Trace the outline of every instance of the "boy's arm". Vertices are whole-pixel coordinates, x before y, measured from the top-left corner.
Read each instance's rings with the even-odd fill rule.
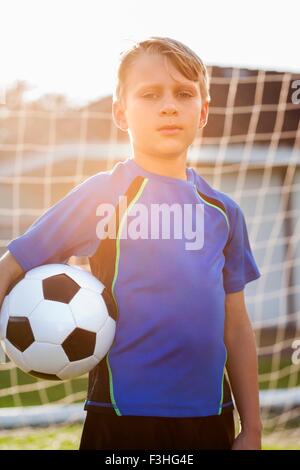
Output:
[[[0,316],[1,314],[1,307],[5,296],[7,292],[10,287],[24,272],[22,268],[10,252],[6,250],[6,252],[0,259]],[[0,345],[0,363],[5,361],[5,356]]]
[[[17,280],[24,272],[23,268],[20,265],[14,257],[9,251],[6,251],[4,255],[0,259],[0,310],[7,291],[13,282]]]
[[[226,294],[225,307],[226,312],[225,323],[225,342],[227,350],[227,363],[226,367],[235,401],[241,422],[241,432],[234,442],[233,449],[261,449],[261,432],[262,428],[260,414],[259,401],[258,370],[256,344],[253,330],[247,312],[243,291],[231,293]]]

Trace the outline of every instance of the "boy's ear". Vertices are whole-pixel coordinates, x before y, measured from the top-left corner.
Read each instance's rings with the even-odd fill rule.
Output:
[[[198,126],[200,129],[205,127],[207,123],[209,111],[209,101],[205,101],[202,106],[200,118],[199,122],[199,126]]]
[[[128,127],[125,115],[121,102],[117,100],[112,103],[112,114],[113,120],[116,126],[121,130],[125,132],[127,132]]]

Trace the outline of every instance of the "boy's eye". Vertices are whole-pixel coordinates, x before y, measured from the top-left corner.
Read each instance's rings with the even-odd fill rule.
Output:
[[[192,97],[192,95],[190,93],[182,92],[178,94],[183,95],[187,97]]]
[[[157,96],[156,94],[152,93],[146,93],[148,94],[144,94],[143,97],[146,98],[150,97]]]

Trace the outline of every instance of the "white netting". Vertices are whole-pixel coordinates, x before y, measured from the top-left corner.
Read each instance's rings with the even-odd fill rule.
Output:
[[[246,288],[247,307],[255,329],[258,347],[262,411],[265,426],[281,428],[291,426],[299,420],[300,390],[299,366],[295,352],[295,340],[300,339],[300,247],[299,243],[300,225],[300,134],[299,127],[300,105],[292,99],[295,81],[300,77],[294,74],[232,68],[209,67],[212,100],[208,125],[197,137],[189,152],[189,165],[194,166],[209,183],[233,197],[240,205],[245,213],[251,245],[262,276],[258,281],[249,284]],[[131,151],[127,135],[116,128],[111,119],[111,96],[80,109],[70,108],[62,96],[49,96],[32,103],[22,99],[25,87],[21,82],[6,92],[5,100],[0,107],[0,255],[4,252],[9,241],[23,232],[41,214],[85,178],[99,171],[110,169],[116,162],[130,156]],[[16,369],[12,363],[0,365],[0,404],[3,418],[9,412],[3,408],[18,407],[18,413],[25,407],[40,406],[40,415],[45,409],[45,421],[50,420],[51,405],[82,403],[86,396],[87,377],[59,384],[49,381],[36,380]],[[87,267],[87,260],[71,258],[69,262]]]

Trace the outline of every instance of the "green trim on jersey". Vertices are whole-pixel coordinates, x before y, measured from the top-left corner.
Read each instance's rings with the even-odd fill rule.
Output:
[[[127,208],[125,213],[123,215],[120,225],[118,229],[116,244],[116,254],[115,271],[113,280],[112,285],[112,294],[116,305],[118,306],[115,296],[114,291],[115,284],[118,276],[119,263],[120,253],[120,237],[126,216],[132,207],[140,197],[145,187],[148,182],[148,178],[145,178],[139,190]],[[123,415],[118,408],[115,399],[113,389],[113,380],[111,368],[109,362],[109,352],[106,357],[107,361],[107,364],[109,372],[109,378],[110,394],[111,400],[114,406],[115,413],[119,416]]]
[[[203,198],[202,198],[197,189],[196,185],[194,185],[196,192],[196,193],[200,200],[207,204],[208,205],[215,208],[216,209],[223,215],[226,221],[228,228],[228,230],[230,230],[230,226],[228,218],[226,212],[224,211],[219,207],[218,206],[211,203],[210,203]]]

